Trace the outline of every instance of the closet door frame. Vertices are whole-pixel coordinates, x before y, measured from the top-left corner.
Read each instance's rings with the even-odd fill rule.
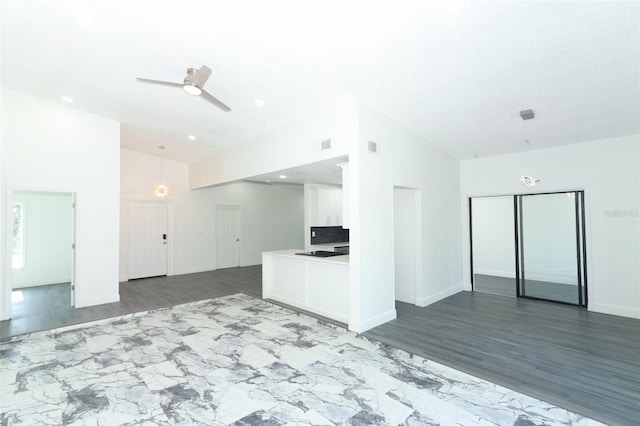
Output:
[[[585,207],[585,190],[568,190],[560,191],[513,195],[514,210],[514,245],[516,297],[529,299],[546,301],[580,307],[587,308],[588,303],[587,253]],[[522,198],[539,195],[554,195],[556,194],[574,194],[575,204],[575,215],[576,255],[578,303],[574,303],[526,295],[526,284],[523,243],[524,237],[522,215]],[[477,197],[468,197],[469,223],[470,253],[470,273],[472,291],[476,291],[474,276],[473,253],[473,231],[472,200]]]

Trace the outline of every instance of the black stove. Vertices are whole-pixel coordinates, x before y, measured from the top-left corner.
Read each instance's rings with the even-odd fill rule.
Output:
[[[333,251],[312,251],[310,252],[296,253],[296,255],[301,255],[317,257],[323,257],[321,258],[329,257],[345,255],[347,254]]]

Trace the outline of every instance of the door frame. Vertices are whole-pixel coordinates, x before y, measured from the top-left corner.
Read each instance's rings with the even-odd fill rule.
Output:
[[[174,229],[175,207],[174,203],[170,200],[161,201],[157,200],[142,199],[122,199],[120,205],[120,226],[119,275],[119,281],[129,281],[129,203],[167,204],[167,231],[168,235],[167,242],[167,276],[175,275],[174,251],[175,251],[174,235],[175,235]]]
[[[532,192],[504,193],[474,195],[470,194],[465,195],[466,200],[468,235],[466,239],[469,257],[468,262],[469,268],[470,290],[475,292],[473,254],[472,198],[481,198],[502,197],[506,196],[513,197],[514,207],[514,232],[516,283],[516,297],[546,301],[587,309],[591,288],[588,284],[588,277],[592,276],[590,256],[591,256],[590,238],[586,238],[591,235],[590,222],[590,211],[588,202],[591,198],[586,195],[590,193],[589,186],[575,186],[577,187],[552,189],[546,191]],[[576,214],[576,238],[579,242],[578,251],[578,273],[583,281],[584,290],[579,291],[579,304],[571,303],[520,295],[520,279],[519,226],[519,200],[523,196],[557,194],[572,192],[581,193],[581,208]],[[577,206],[580,197],[576,197]],[[582,235],[581,242],[578,235]]]
[[[412,210],[413,223],[411,224],[413,230],[412,234],[413,238],[412,242],[414,251],[413,260],[413,270],[414,280],[413,287],[414,299],[411,304],[422,307],[428,304],[424,294],[424,289],[421,284],[423,280],[423,255],[422,232],[422,221],[418,219],[422,217],[422,193],[419,188],[395,185],[393,187],[394,204],[393,215],[393,240],[394,274],[394,304],[396,300],[396,285],[395,278],[397,265],[395,260],[397,245],[396,226],[395,199],[397,190],[406,191],[410,198],[410,207]]]
[[[216,204],[214,212],[214,242],[215,264],[215,269],[223,269],[228,267],[226,266],[221,268],[218,262],[218,237],[217,226],[218,210],[221,208],[232,208],[238,211],[238,215],[237,231],[238,239],[238,266],[242,266],[241,255],[241,249],[243,242],[243,225],[242,227],[243,219],[243,210],[241,205],[227,204]]]
[[[0,320],[7,320],[12,318],[12,304],[11,299],[13,286],[12,249],[12,222],[14,197],[16,192],[62,193],[71,195],[73,205],[71,217],[73,222],[72,231],[72,239],[74,246],[71,253],[71,306],[75,308],[75,297],[77,289],[75,280],[76,274],[76,252],[75,245],[78,239],[77,213],[78,193],[76,189],[63,189],[41,188],[13,186],[6,186],[5,199],[5,203],[4,207],[5,211],[4,236],[4,257],[0,260],[4,265],[3,278],[0,282],[0,316]]]

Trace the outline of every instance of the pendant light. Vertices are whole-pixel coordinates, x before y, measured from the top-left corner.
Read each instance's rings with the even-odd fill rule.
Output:
[[[540,181],[534,177],[529,175],[525,175],[524,171],[524,167],[526,166],[529,150],[530,152],[530,141],[528,138],[528,127],[526,122],[525,124],[525,142],[526,146],[524,156],[523,172],[520,175],[520,182],[523,186],[530,187],[535,187],[536,183]],[[535,118],[534,112],[530,109],[526,110],[520,111],[521,118],[525,121]]]
[[[171,191],[168,185],[164,183],[163,176],[163,152],[165,148],[164,146],[159,146],[160,152],[160,182],[153,187],[153,195],[157,198],[163,200],[167,199],[171,195]]]

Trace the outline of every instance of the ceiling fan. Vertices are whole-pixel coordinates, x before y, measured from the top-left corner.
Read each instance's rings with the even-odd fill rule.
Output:
[[[212,95],[203,89],[203,87],[211,74],[211,69],[204,65],[199,68],[201,69],[188,68],[186,77],[184,79],[183,83],[178,83],[156,80],[141,78],[135,78],[141,82],[155,84],[173,87],[181,87],[188,93],[195,96],[202,96],[203,98],[216,106],[226,112],[230,111],[230,108]]]

